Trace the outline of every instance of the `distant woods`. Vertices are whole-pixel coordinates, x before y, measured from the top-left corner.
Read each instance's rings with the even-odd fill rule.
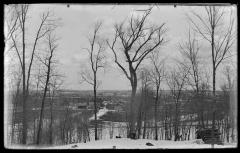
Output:
[[[153,7],[143,10],[137,15],[133,14],[121,22],[116,21],[112,26],[112,36],[105,37],[103,32],[105,27],[104,21],[99,20],[89,29],[86,46],[78,49],[83,53],[87,53],[87,64],[81,67],[79,78],[80,82],[90,84],[93,92],[89,95],[74,94],[63,90],[65,78],[63,74],[59,69],[59,59],[57,55],[61,44],[59,43],[60,35],[56,30],[61,27],[61,20],[50,10],[42,12],[39,16],[36,26],[32,30],[30,9],[32,5],[24,4],[5,5],[5,17],[4,22],[7,29],[5,36],[6,49],[4,55],[9,61],[6,73],[9,101],[7,101],[9,113],[8,118],[9,131],[7,130],[8,138],[7,142],[14,144],[66,144],[91,141],[92,139],[99,140],[103,138],[104,134],[112,138],[117,135],[114,130],[118,129],[118,136],[138,139],[173,140],[177,141],[194,139],[196,129],[215,127],[221,130],[221,139],[228,142],[236,140],[235,114],[230,110],[236,105],[231,97],[236,89],[234,85],[236,81],[236,68],[229,65],[226,61],[235,55],[232,50],[235,44],[235,21],[232,12],[226,13],[223,7],[205,6],[203,15],[192,10],[187,16],[186,22],[190,23],[185,36],[176,44],[175,51],[179,56],[169,65],[171,59],[165,56],[168,45],[169,25],[162,20],[159,25],[149,20],[153,11]],[[129,82],[131,89],[125,96],[115,92],[112,96],[100,92],[98,88],[101,84],[100,75],[101,71],[108,73],[105,69],[109,58],[112,58],[113,62],[107,64],[115,64]],[[204,58],[201,53],[206,47],[210,57],[205,59],[211,63],[210,72],[206,69],[206,64],[200,59]],[[223,74],[219,78],[220,91],[216,90],[217,74]],[[112,110],[101,117],[97,115],[104,110]],[[104,123],[105,120],[112,123]],[[219,71],[221,65],[223,70]],[[107,56],[108,51],[111,53]]]

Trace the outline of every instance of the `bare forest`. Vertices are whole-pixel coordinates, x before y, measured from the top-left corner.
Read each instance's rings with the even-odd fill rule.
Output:
[[[5,43],[4,54],[4,141],[5,147],[20,146],[56,146],[86,144],[92,141],[98,141],[127,138],[133,140],[176,141],[190,141],[201,139],[212,148],[219,143],[223,145],[237,142],[237,51],[237,11],[235,5],[217,5],[183,6],[154,4],[132,5],[105,5],[33,4],[9,4],[4,6],[4,39]],[[207,130],[211,132],[206,136],[200,133]],[[217,131],[216,137],[214,131]]]

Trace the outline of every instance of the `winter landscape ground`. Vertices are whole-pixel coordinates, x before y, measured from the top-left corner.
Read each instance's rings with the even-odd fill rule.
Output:
[[[105,140],[93,141],[85,143],[78,143],[66,145],[57,146],[49,147],[44,146],[40,147],[31,146],[27,147],[17,146],[13,147],[14,150],[14,148],[31,149],[202,149],[202,148],[206,149],[211,148],[211,144],[204,144],[202,140],[200,139],[193,140],[189,141],[174,141],[158,140],[160,141],[143,139],[133,140],[125,138],[122,138],[118,139],[111,139]],[[215,145],[214,148],[236,148],[238,144],[234,143],[227,143],[229,144],[219,145]],[[149,146],[145,144],[150,143],[153,145]]]

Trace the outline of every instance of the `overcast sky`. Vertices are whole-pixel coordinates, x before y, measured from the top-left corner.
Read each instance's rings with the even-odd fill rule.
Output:
[[[68,8],[66,4],[35,4],[30,6],[29,15],[30,17],[30,26],[28,30],[30,31],[39,25],[39,14],[49,9],[54,11],[55,16],[61,18],[62,26],[58,28],[57,35],[61,37],[57,54],[60,62],[60,69],[66,76],[64,85],[66,89],[83,90],[92,89],[92,87],[85,83],[81,84],[79,83],[80,77],[79,73],[86,63],[87,53],[82,48],[88,47],[87,37],[92,30],[94,22],[99,20],[103,20],[103,26],[101,30],[105,38],[111,39],[114,33],[113,28],[114,24],[128,18],[132,14],[137,15],[135,10],[148,8],[150,6],[144,5],[71,5]],[[175,8],[171,5],[167,6],[163,6],[155,7],[149,17],[149,22],[156,24],[166,23],[166,26],[168,30],[166,36],[169,41],[166,45],[161,48],[161,55],[168,58],[168,64],[171,64],[173,58],[179,58],[179,53],[177,49],[177,43],[183,40],[186,36],[189,26],[186,14],[193,10],[203,13],[203,7],[178,6]],[[120,90],[131,89],[129,81],[125,77],[121,70],[116,66],[111,57],[113,57],[111,51],[107,50],[109,64],[105,72],[101,71],[99,74],[102,83],[99,89],[108,90]],[[202,45],[201,54],[206,64],[210,63],[208,56],[210,52],[206,51],[209,47],[209,46],[203,43]],[[236,11],[235,7],[226,7],[226,11],[232,9]]]

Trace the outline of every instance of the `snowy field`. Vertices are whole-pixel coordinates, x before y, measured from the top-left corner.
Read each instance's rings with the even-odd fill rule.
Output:
[[[205,148],[211,148],[211,145],[207,144],[203,144],[202,140],[198,139],[189,141],[180,141],[174,142],[176,141],[159,140],[159,141],[144,139],[133,140],[125,138],[121,138],[119,139],[111,139],[105,140],[93,141],[85,143],[79,143],[66,145],[49,147],[21,147],[24,149],[75,149],[111,149],[115,146],[116,149],[183,149],[187,148],[189,149],[194,148],[192,149]],[[233,144],[215,145],[214,144],[214,148],[236,148],[238,144],[234,143]],[[153,145],[151,146],[145,145],[147,144],[145,143],[150,143]],[[15,146],[14,148],[19,148],[19,146]]]

